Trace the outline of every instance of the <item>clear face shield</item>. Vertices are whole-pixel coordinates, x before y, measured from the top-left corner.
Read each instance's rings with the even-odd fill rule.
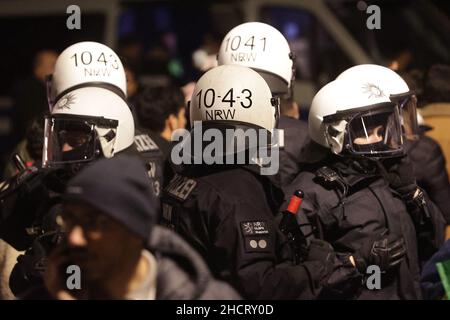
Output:
[[[342,137],[342,142],[345,149],[352,154],[360,156],[371,157],[390,157],[399,155],[403,153],[402,140],[402,133],[400,123],[400,118],[398,110],[398,106],[388,103],[378,105],[342,111],[332,115],[324,117],[324,121],[328,136],[339,136],[338,131],[342,134],[342,130],[335,130],[340,126],[345,125],[344,133]]]
[[[50,167],[74,163],[88,162],[94,160],[99,154],[102,147],[101,141],[106,140],[108,144],[114,145],[117,131],[117,121],[103,118],[68,115],[60,114],[62,115],[53,115],[46,117],[45,122],[43,157],[43,167]],[[104,132],[104,135],[99,136],[99,132]]]
[[[419,126],[417,120],[417,98],[414,94],[408,93],[409,94],[395,95],[390,96],[391,101],[397,104],[399,108],[401,119],[403,134],[407,139],[412,140],[417,140],[419,137]]]

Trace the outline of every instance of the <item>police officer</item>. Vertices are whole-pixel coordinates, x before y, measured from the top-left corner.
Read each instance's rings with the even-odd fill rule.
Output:
[[[109,90],[97,87],[83,87],[72,91],[61,97],[53,107],[51,115],[46,117],[43,156],[43,180],[40,187],[22,204],[18,203],[14,214],[20,217],[27,216],[21,221],[25,225],[19,230],[11,227],[9,232],[2,223],[2,237],[12,245],[24,250],[29,241],[17,241],[18,235],[22,235],[28,240],[30,236],[24,230],[32,228],[40,231],[35,234],[38,240],[32,242],[32,248],[24,255],[18,258],[18,262],[11,276],[10,285],[12,290],[16,295],[26,288],[32,282],[40,282],[41,273],[45,270],[45,262],[46,252],[51,249],[58,237],[55,215],[59,205],[59,194],[63,190],[68,178],[75,176],[82,167],[99,158],[110,158],[121,152],[137,153],[133,147],[134,139],[134,123],[131,112],[124,100],[116,94]],[[29,211],[35,213],[35,217],[29,215]]]
[[[95,42],[87,41],[85,42],[80,42],[70,46],[63,51],[56,62],[55,71],[49,78],[48,92],[50,107],[65,94],[77,88],[90,87],[97,87],[109,90],[125,100],[129,98],[127,92],[127,88],[126,71],[120,59],[115,52],[105,45]],[[139,130],[136,131],[135,146],[147,167],[148,175],[152,178],[155,194],[159,195],[162,186],[164,165],[162,152],[157,145],[147,135]],[[123,104],[128,108],[130,108],[129,104]]]
[[[405,139],[404,147],[411,160],[414,171],[414,175],[417,179],[418,185],[425,190],[432,200],[440,209],[446,221],[447,225],[450,225],[450,186],[448,177],[445,166],[445,159],[439,145],[433,140],[422,133],[418,125],[416,105],[417,105],[417,98],[414,92],[409,88],[407,83],[395,72],[388,68],[382,66],[370,64],[364,64],[352,67],[346,70],[337,77],[340,79],[356,79],[360,81],[375,81],[380,84],[380,88],[390,97],[391,101],[399,104],[402,120],[402,126]]]
[[[69,47],[61,53],[56,62],[54,74],[48,78],[48,98],[51,115],[46,118],[44,137],[43,169],[30,169],[20,174],[20,179],[2,194],[3,205],[2,214],[5,218],[0,225],[0,236],[15,248],[21,250],[29,249],[33,245],[26,255],[20,257],[10,281],[11,288],[17,293],[25,288],[32,281],[39,281],[44,265],[46,251],[54,245],[56,228],[54,214],[58,204],[59,195],[68,179],[75,174],[84,165],[100,157],[111,157],[118,152],[132,149],[134,132],[134,123],[129,107],[125,101],[126,91],[125,75],[119,58],[111,49],[99,43],[91,42],[80,42]],[[21,196],[15,199],[17,192]]]
[[[317,235],[330,242],[337,251],[351,252],[361,273],[365,274],[371,264],[378,266],[381,273],[381,288],[377,290],[370,290],[363,284],[358,299],[420,299],[418,248],[415,223],[416,215],[430,227],[429,221],[436,222],[434,232],[442,236],[442,228],[438,226],[442,218],[440,213],[424,194],[418,199],[416,194],[412,200],[417,210],[409,210],[400,194],[383,176],[386,171],[380,159],[403,155],[401,126],[398,108],[380,88],[376,82],[360,82],[353,80],[338,79],[323,87],[313,99],[309,117],[309,128],[310,136],[322,153],[323,159],[305,168],[286,189],[286,194],[298,188],[306,192],[301,211],[315,224]],[[397,174],[397,184],[403,186],[404,177]]]
[[[174,153],[183,152],[183,164],[165,190],[162,200],[163,206],[163,223],[179,232],[205,259],[216,276],[229,282],[247,299],[294,299],[299,298],[312,299],[320,295],[334,271],[344,267],[337,259],[331,247],[325,243],[313,243],[305,262],[293,266],[286,239],[279,230],[275,218],[283,197],[281,190],[274,186],[266,174],[271,173],[268,167],[269,161],[276,165],[277,157],[258,159],[262,155],[252,151],[262,152],[269,149],[276,154],[275,124],[278,106],[263,78],[254,71],[241,66],[226,65],[214,68],[203,75],[197,83],[190,104],[190,119],[193,129],[173,150],[171,161],[175,162]],[[349,278],[357,271],[350,267]],[[259,136],[257,143],[250,136]],[[213,148],[208,142],[216,142]]]
[[[285,37],[275,28],[267,24],[259,22],[248,22],[237,26],[230,30],[223,40],[218,55],[218,65],[234,64],[248,67],[258,72],[268,84],[273,95],[281,98],[281,114],[276,128],[284,130],[283,146],[280,150],[280,166],[277,178],[279,184],[284,185],[291,181],[300,170],[302,164],[305,160],[305,149],[309,141],[307,125],[304,121],[299,120],[298,107],[293,99],[293,89],[295,77],[295,58]]]
[[[131,135],[134,135],[135,126],[130,108],[126,100],[127,90],[125,71],[120,59],[114,51],[101,43],[86,41],[74,44],[65,49],[57,59],[54,73],[48,77],[48,95],[50,115],[46,117],[44,137],[45,141],[43,155],[43,168],[61,168],[74,174],[85,164],[100,157],[110,158],[117,152],[133,149]]]

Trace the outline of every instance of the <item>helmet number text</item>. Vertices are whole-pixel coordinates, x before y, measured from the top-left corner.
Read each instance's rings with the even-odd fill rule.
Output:
[[[88,51],[85,51],[80,54],[76,53],[71,56],[70,58],[74,60],[75,66],[76,68],[80,65],[84,65],[85,66],[89,65],[94,61],[101,63],[102,63],[106,66],[110,65],[111,67],[115,69],[119,69],[119,65],[116,58],[112,55],[109,55],[109,59],[107,59],[105,53],[101,52],[97,58],[95,60],[92,53]]]
[[[266,45],[266,37],[260,38],[255,44],[255,36],[252,36],[248,38],[245,42],[240,40],[242,40],[240,36],[234,36],[233,38],[229,37],[225,40],[226,42],[225,51],[227,52],[228,50],[235,51],[239,49],[242,43],[244,47],[250,47],[250,50],[252,50],[259,45],[260,46],[262,46],[262,51],[265,51]]]
[[[252,94],[251,90],[247,89],[242,89],[239,95],[235,96],[233,88],[229,89],[223,97],[216,95],[215,89],[209,88],[203,93],[203,89],[199,91],[196,95],[198,99],[198,106],[199,110],[203,105],[206,108],[210,108],[215,104],[216,98],[221,99],[221,103],[228,104],[230,108],[234,108],[234,104],[239,100],[240,106],[246,109],[251,107],[253,102],[252,99]]]

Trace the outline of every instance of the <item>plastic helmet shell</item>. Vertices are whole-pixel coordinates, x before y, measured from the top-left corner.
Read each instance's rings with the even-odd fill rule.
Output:
[[[63,51],[59,56],[56,62],[54,71],[51,82],[50,100],[55,101],[63,94],[72,88],[90,84],[94,85],[105,85],[110,87],[118,94],[124,97],[127,95],[126,86],[126,78],[123,66],[121,61],[115,52],[107,46],[100,43],[87,41],[88,42],[80,42],[70,46]]]
[[[218,64],[221,65],[235,64],[251,68],[260,73],[264,78],[274,93],[287,92],[293,78],[293,57],[288,43],[285,37],[275,28],[267,24],[258,22],[248,22],[237,26],[230,31],[224,38],[221,44],[218,56]]]

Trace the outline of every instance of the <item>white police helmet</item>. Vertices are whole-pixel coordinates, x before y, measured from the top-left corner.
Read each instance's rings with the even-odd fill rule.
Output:
[[[77,43],[66,48],[59,56],[56,62],[54,73],[50,77],[48,84],[48,96],[50,107],[66,93],[74,89],[85,86],[98,86],[108,88],[122,97],[126,97],[126,78],[122,62],[114,51],[105,45],[95,42],[87,41]]]
[[[272,133],[275,127],[279,112],[279,104],[277,99],[273,98],[269,87],[262,77],[256,72],[249,68],[237,65],[222,65],[214,68],[205,73],[197,82],[190,102],[190,117],[191,127],[194,121],[201,121],[204,123],[220,124],[225,122],[229,124],[242,125],[249,127],[262,128]]]
[[[74,90],[62,96],[56,103],[50,116],[46,116],[43,155],[43,167],[49,167],[62,164],[88,162],[99,156],[108,158],[132,145],[134,141],[134,121],[129,107],[123,98],[108,89],[96,87],[82,87]]]
[[[280,95],[288,93],[292,81],[295,77],[293,55],[285,38],[278,30],[268,24],[257,22],[248,22],[237,26],[227,33],[221,44],[218,56],[218,64],[222,65],[235,64],[251,68],[259,73],[266,80],[273,94]]]
[[[405,136],[410,139],[418,138],[419,134],[417,115],[417,99],[414,93],[409,88],[406,82],[395,71],[383,66],[371,64],[362,64],[350,68],[341,73],[336,79],[344,79],[360,81],[367,81],[376,83],[383,92],[388,95],[391,101],[398,104],[401,116]]]
[[[384,92],[376,82],[363,82],[351,80],[337,79],[324,86],[315,96],[312,102],[309,114],[309,133],[312,139],[319,144],[330,149],[335,154],[345,153],[358,156],[373,157],[384,157],[395,156],[403,153],[399,113],[398,106],[390,101],[388,94]]]

